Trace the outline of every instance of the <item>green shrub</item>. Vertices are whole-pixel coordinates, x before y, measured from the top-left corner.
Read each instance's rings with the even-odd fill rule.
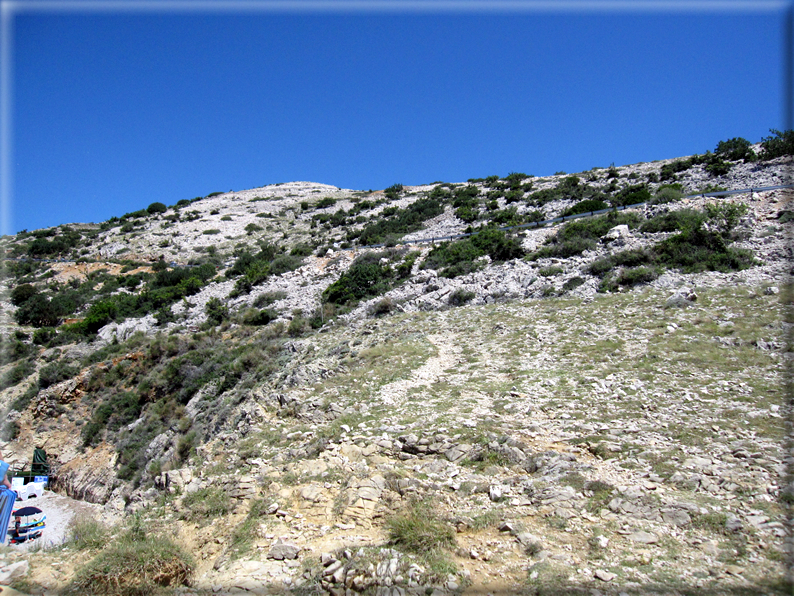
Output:
[[[303,260],[301,257],[293,255],[282,254],[275,257],[270,265],[270,274],[276,276],[299,268],[303,264]]]
[[[395,276],[393,270],[387,265],[382,265],[380,261],[383,255],[379,253],[368,253],[359,257],[353,262],[348,270],[342,274],[338,280],[327,287],[323,294],[323,301],[336,304],[352,306],[362,299],[381,294],[390,289]]]
[[[578,276],[571,278],[564,283],[562,287],[562,291],[571,291],[585,283],[584,279]]]
[[[523,219],[517,212],[516,207],[511,207],[502,210],[498,210],[490,214],[490,220],[494,223],[501,226],[514,226],[523,223]]]
[[[217,229],[207,229],[202,232],[202,234],[207,235],[216,235],[221,233],[221,230]]]
[[[298,337],[303,334],[307,327],[307,322],[305,318],[299,314],[296,314],[291,320],[287,328],[287,334],[291,337]]]
[[[49,364],[41,368],[39,375],[38,385],[41,390],[57,383],[76,376],[79,372],[79,367],[68,364],[62,361],[58,361]]]
[[[626,186],[614,195],[611,201],[612,206],[625,206],[648,202],[651,198],[651,194],[650,191],[645,184]]]
[[[282,291],[276,291],[272,292],[267,292],[260,295],[253,301],[253,306],[257,308],[262,308],[270,305],[279,300],[286,298],[286,292]]]
[[[736,137],[725,141],[720,141],[715,150],[715,154],[729,160],[734,161],[742,160],[753,161],[756,157],[749,141],[740,137]]]
[[[325,197],[316,203],[315,208],[320,209],[333,206],[336,202],[335,198],[329,197]]]
[[[568,216],[583,213],[587,213],[604,209],[610,207],[606,203],[600,200],[592,199],[586,199],[575,204],[562,213],[563,216]]]
[[[261,326],[269,324],[272,321],[278,318],[278,313],[270,309],[264,309],[260,310],[255,308],[245,310],[242,317],[242,321],[243,325]]]
[[[668,267],[680,268],[684,273],[691,273],[709,270],[726,272],[745,269],[753,264],[753,257],[749,251],[729,248],[722,236],[718,233],[705,230],[701,227],[689,229],[673,236],[656,245],[653,249],[657,256],[658,261]]]
[[[192,430],[180,437],[177,443],[177,454],[180,460],[184,462],[189,460],[190,456],[192,455],[196,445],[197,435],[196,431]]]
[[[308,256],[312,254],[312,248],[310,245],[303,243],[299,243],[294,246],[290,251],[290,256],[304,257]]]
[[[371,314],[376,316],[380,316],[385,315],[393,311],[396,307],[395,303],[389,298],[387,297],[382,299],[373,305],[370,310]]]
[[[538,270],[538,274],[544,277],[549,277],[558,275],[563,273],[564,269],[559,266],[551,266],[547,267],[543,267]]]
[[[477,220],[479,216],[479,211],[471,206],[461,206],[455,210],[455,214],[458,218],[467,223],[471,223]]]
[[[245,226],[245,230],[248,235],[251,235],[256,232],[261,231],[264,229],[260,226],[254,223],[250,223]]]
[[[733,165],[729,162],[724,161],[717,159],[719,160],[714,160],[705,165],[704,169],[712,176],[722,176],[728,173]]]
[[[650,233],[682,231],[688,229],[693,229],[701,226],[704,222],[706,218],[705,213],[692,209],[681,209],[658,215],[642,223],[640,227],[640,231]]]
[[[660,168],[659,178],[661,181],[670,180],[676,180],[676,174],[687,170],[694,166],[698,160],[690,158],[688,159],[679,159],[664,165]]]
[[[213,325],[218,325],[229,318],[229,309],[218,297],[212,297],[207,302],[205,306],[205,313],[207,317],[207,321]]]
[[[181,517],[187,521],[198,523],[204,523],[213,519],[227,514],[232,511],[233,507],[230,497],[223,489],[214,487],[208,487],[186,494],[182,499],[183,510]]]
[[[598,290],[600,292],[613,292],[622,286],[627,287],[649,282],[654,280],[658,277],[659,273],[656,268],[642,266],[638,267],[621,269],[616,275],[607,275],[603,278]]]
[[[26,283],[15,286],[10,293],[10,300],[12,304],[18,307],[35,295],[38,294],[38,290],[31,284]]]
[[[451,306],[461,306],[471,301],[477,295],[472,291],[466,290],[462,288],[458,288],[449,295],[448,302]]]
[[[188,584],[193,572],[193,562],[191,557],[179,546],[166,536],[160,536],[150,533],[145,533],[141,536],[126,536],[111,543],[98,556],[83,567],[78,569],[75,577],[65,590],[65,594],[84,595],[119,596],[149,596],[156,593],[163,587],[176,587]]]
[[[769,129],[773,136],[763,138],[761,145],[762,152],[760,156],[761,160],[768,160],[787,155],[794,155],[794,130],[779,131],[774,129]]]
[[[488,254],[495,261],[506,261],[523,256],[524,252],[518,240],[507,236],[503,231],[490,228],[464,239],[440,244],[432,249],[423,263],[422,268],[440,269],[440,275],[452,278],[476,270],[480,265],[474,261]]]
[[[45,296],[37,292],[25,300],[17,309],[14,314],[15,321],[21,325],[31,325],[37,327],[54,327],[60,322],[61,314],[54,303]]]
[[[160,202],[154,202],[149,205],[146,210],[148,214],[163,213],[167,211],[167,206]]]
[[[601,216],[580,219],[564,224],[559,230],[556,235],[549,238],[544,246],[531,255],[531,259],[545,258],[549,257],[566,258],[577,255],[596,247],[599,240],[610,230],[615,226],[624,224],[633,229],[639,225],[640,218],[636,213],[612,212]]]
[[[454,548],[456,531],[452,525],[440,519],[434,511],[427,504],[417,501],[412,501],[403,512],[397,514],[387,519],[385,524],[390,543],[406,552],[418,554],[428,554],[442,550]]]
[[[670,203],[679,201],[684,196],[680,184],[670,184],[666,185],[662,185],[657,189],[655,194],[648,202],[653,205]]]
[[[360,243],[364,245],[383,243],[390,237],[400,236],[420,229],[425,221],[442,213],[444,209],[442,204],[438,199],[427,198],[416,201],[404,209],[394,207],[385,209],[381,212],[380,218],[377,222],[367,225],[360,231],[350,231],[347,235],[348,242],[358,237]]]
[[[733,234],[734,230],[743,216],[749,211],[747,205],[742,203],[721,202],[719,203],[710,203],[705,205],[705,211],[708,218],[708,223],[715,228],[726,239],[730,238]]]
[[[16,385],[23,380],[35,372],[35,366],[32,362],[25,360],[16,365],[8,371],[5,374],[0,381],[0,390]]]
[[[400,193],[402,193],[404,189],[402,184],[397,183],[385,189],[384,193],[387,198],[391,200],[395,200],[399,198]]]
[[[38,345],[46,345],[56,337],[57,332],[54,328],[50,327],[42,327],[34,331],[32,340],[33,344]]]
[[[77,550],[100,549],[107,545],[109,536],[109,530],[105,525],[90,517],[76,516],[70,521],[67,530],[67,540],[70,545],[74,546]]]

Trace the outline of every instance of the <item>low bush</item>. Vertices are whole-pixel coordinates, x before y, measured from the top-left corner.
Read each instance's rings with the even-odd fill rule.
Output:
[[[39,372],[39,376],[38,385],[41,390],[52,385],[75,376],[80,372],[77,366],[68,364],[62,361],[57,361],[44,366]]]
[[[338,280],[327,287],[323,294],[323,300],[334,304],[351,306],[364,298],[379,295],[390,289],[394,274],[393,270],[387,265],[381,264],[382,253],[368,253],[359,257],[353,262],[348,270],[342,274]]]
[[[428,504],[413,500],[404,511],[386,519],[386,527],[389,543],[406,552],[423,555],[455,547],[455,527],[438,517]]]
[[[38,345],[46,345],[56,337],[57,332],[54,328],[50,327],[42,327],[34,331],[32,340],[33,344]]]
[[[385,209],[381,212],[380,219],[376,222],[368,225],[359,231],[351,230],[347,235],[347,240],[351,241],[358,238],[360,244],[369,245],[383,243],[391,237],[397,237],[421,229],[423,222],[444,212],[443,204],[438,199],[424,198],[416,201],[404,209],[394,207]]]
[[[672,180],[676,180],[676,174],[688,170],[695,165],[696,161],[691,158],[689,159],[683,159],[675,160],[662,166],[659,173],[659,178],[661,181]]]
[[[458,288],[449,295],[448,301],[449,305],[454,306],[461,306],[471,301],[476,296],[475,292],[461,288]]]
[[[257,308],[262,308],[270,305],[279,300],[286,298],[286,292],[282,291],[275,291],[271,292],[267,292],[260,295],[253,301],[253,306]]]
[[[651,192],[645,184],[626,186],[616,193],[610,201],[613,206],[625,206],[645,203],[651,200]]]
[[[580,254],[587,250],[595,248],[602,237],[615,226],[625,224],[631,229],[636,228],[640,222],[640,218],[636,213],[614,212],[591,218],[581,219],[564,224],[555,235],[549,238],[544,246],[531,255],[532,260],[549,257],[566,258]]]
[[[794,130],[788,130],[782,131],[771,129],[770,132],[774,135],[762,138],[760,159],[765,160],[769,160],[788,155],[794,155]]]
[[[705,214],[700,211],[692,209],[680,209],[657,215],[641,224],[640,229],[641,232],[652,233],[682,231],[686,229],[693,229],[702,225],[706,218]]]
[[[182,499],[183,510],[181,516],[184,520],[196,523],[205,523],[213,519],[227,514],[232,511],[233,505],[228,495],[223,489],[214,487],[208,487],[186,494]]]
[[[241,322],[245,325],[258,326],[266,325],[278,318],[278,313],[270,309],[264,309],[260,310],[255,308],[245,310],[241,318]]]
[[[545,277],[555,276],[558,275],[564,271],[563,267],[557,266],[551,266],[547,267],[539,268],[538,273],[539,275]]]
[[[300,314],[296,314],[291,320],[287,328],[287,334],[291,337],[298,337],[306,331],[308,324],[307,320]]]
[[[575,276],[566,281],[563,285],[562,288],[563,291],[571,291],[575,289],[585,283],[584,279],[578,276]]]
[[[32,345],[16,340],[7,341],[9,339],[0,337],[0,365],[10,363],[26,357],[34,353],[36,350]]]
[[[161,202],[154,202],[149,205],[146,210],[148,214],[163,213],[167,211],[167,206]]]
[[[17,309],[14,314],[14,318],[19,325],[30,325],[36,327],[54,327],[59,323],[63,314],[56,304],[43,294],[36,293],[25,300]]]
[[[205,314],[209,323],[216,326],[229,318],[229,309],[218,297],[212,297],[207,302],[205,306]]]
[[[150,596],[165,587],[173,588],[188,584],[193,573],[194,563],[189,554],[169,538],[148,533],[141,535],[127,535],[113,542],[94,559],[83,567],[78,569],[75,577],[65,590],[65,594],[76,595],[128,596]]]
[[[734,161],[742,160],[749,161],[754,161],[756,158],[756,153],[752,150],[750,141],[740,137],[736,137],[728,140],[719,142],[715,150],[715,154],[729,160]]]
[[[652,205],[661,204],[665,204],[679,201],[683,196],[682,188],[680,184],[670,184],[666,185],[662,185],[658,187],[654,196],[647,202]]]
[[[735,230],[741,219],[748,211],[748,206],[742,203],[721,202],[717,203],[709,203],[704,206],[709,226],[713,228],[725,239],[730,239],[733,235]]]
[[[620,286],[627,287],[649,282],[654,280],[658,277],[659,273],[657,268],[641,266],[639,267],[621,269],[615,274],[607,275],[603,278],[598,290],[600,292],[611,292],[616,291]]]
[[[16,385],[23,380],[35,372],[35,366],[30,360],[23,360],[5,373],[0,381],[0,390]]]
[[[32,285],[28,283],[24,283],[16,286],[10,291],[10,300],[12,304],[18,307],[35,295],[38,294],[38,290]]]
[[[78,550],[95,549],[102,549],[108,542],[109,534],[109,530],[105,525],[90,517],[75,516],[71,521],[67,529],[67,542]]]
[[[684,231],[669,238],[656,245],[653,249],[659,262],[670,268],[679,268],[685,273],[694,273],[708,270],[725,272],[745,269],[752,265],[754,261],[750,251],[728,247],[725,240],[719,233],[708,231],[701,227]]]
[[[593,199],[587,199],[578,202],[563,212],[562,215],[567,216],[596,211],[610,207],[604,201]]]
[[[391,312],[397,307],[391,298],[386,297],[382,299],[373,305],[370,310],[370,313],[376,316],[380,316],[385,315]]]
[[[397,183],[385,189],[384,192],[385,196],[390,200],[394,200],[398,199],[400,194],[403,192],[404,188],[402,184]]]
[[[494,261],[506,261],[523,256],[524,252],[518,240],[508,236],[502,231],[490,228],[461,240],[440,244],[432,249],[423,263],[422,268],[440,269],[440,275],[450,278],[466,274],[477,269],[480,265],[476,262],[479,258],[487,255]]]

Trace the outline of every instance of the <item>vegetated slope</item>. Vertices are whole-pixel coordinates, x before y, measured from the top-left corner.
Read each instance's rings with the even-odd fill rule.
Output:
[[[784,232],[790,217],[785,191],[681,202],[680,195],[706,186],[755,187],[784,182],[790,156],[758,161],[726,153],[539,179],[521,175],[364,193],[305,183],[293,183],[160,206],[97,226],[64,226],[3,239],[7,255],[22,257],[80,257],[82,262],[9,261],[9,322],[1,371],[7,414],[5,456],[27,461],[32,444],[58,454],[62,491],[129,513],[140,512],[151,530],[180,528],[182,545],[195,554],[194,575],[199,586],[374,590],[396,584],[423,593],[427,588],[558,591],[609,589],[636,592],[649,587],[774,589],[781,575],[784,502],[780,504],[784,423],[778,391],[783,332],[778,291],[788,256]],[[510,235],[495,227],[650,199],[649,207]],[[398,239],[456,234],[470,227],[482,232],[460,242],[400,247]],[[149,549],[132,531],[121,542]],[[355,249],[364,241],[390,245],[376,250]],[[43,585],[53,581],[34,567],[33,579]]]

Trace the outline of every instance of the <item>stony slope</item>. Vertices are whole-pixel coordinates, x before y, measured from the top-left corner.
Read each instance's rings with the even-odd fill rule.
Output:
[[[78,251],[82,262],[48,263],[11,281],[64,289],[107,270],[117,277],[150,271],[160,257],[178,264],[215,262],[222,272],[259,240],[314,247],[297,270],[269,277],[242,295],[230,298],[238,279],[216,278],[169,308],[174,318],[158,326],[154,314],[108,324],[94,340],[34,347],[27,375],[1,394],[17,436],[0,446],[9,461],[26,461],[33,444],[42,444],[58,458],[61,491],[127,515],[137,512],[151,530],[174,536],[196,556],[195,593],[273,592],[465,593],[777,593],[781,586],[788,521],[782,496],[787,418],[780,379],[785,361],[784,284],[789,265],[787,190],[748,194],[721,201],[747,204],[732,246],[753,250],[756,262],[744,271],[694,273],[666,270],[650,282],[601,294],[590,265],[609,254],[651,247],[672,234],[623,229],[579,255],[489,262],[473,273],[450,278],[420,266],[433,248],[424,246],[403,284],[339,312],[316,331],[292,323],[318,309],[323,291],[350,267],[362,248],[342,249],[349,232],[367,222],[327,226],[315,217],[386,196],[308,183],[291,183],[210,197],[145,217],[93,227]],[[66,549],[31,554],[26,590],[60,590],[90,554]],[[770,162],[738,163],[716,182],[729,189],[785,183],[789,157]],[[400,518],[454,530],[454,544],[420,555],[393,529]],[[449,205],[406,239],[460,233],[467,226]],[[410,188],[370,209],[404,208],[429,195],[437,185]],[[277,318],[266,326],[244,324],[241,314],[269,295]],[[678,175],[683,191],[701,190],[716,180],[697,165]],[[621,185],[641,181],[670,161],[615,169]],[[558,231],[550,228],[523,232],[519,241],[529,254]],[[701,198],[649,207],[641,218],[715,202]],[[233,316],[219,326],[208,323],[206,304],[219,298]],[[542,206],[547,216],[559,214],[577,201],[562,197]],[[603,170],[578,175],[605,189],[614,179]],[[8,330],[25,346],[35,330],[6,322]],[[558,187],[564,176],[533,180],[531,192]],[[110,408],[97,435],[85,434],[105,404]],[[467,306],[450,307],[456,289],[471,292]],[[70,371],[67,380],[42,383],[59,365]],[[3,240],[6,251],[31,241],[21,237]],[[312,207],[326,197],[337,201],[330,207]],[[519,202],[519,215],[534,206]]]

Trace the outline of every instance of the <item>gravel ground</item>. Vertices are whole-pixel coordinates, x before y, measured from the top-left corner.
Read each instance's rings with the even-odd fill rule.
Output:
[[[24,500],[24,506],[34,506],[40,508],[46,515],[46,529],[40,539],[26,543],[10,546],[16,550],[27,551],[33,548],[46,548],[62,544],[67,539],[69,523],[76,517],[92,517],[107,521],[108,525],[112,524],[113,520],[108,519],[105,510],[100,506],[66,497],[50,491],[45,491],[41,497]],[[23,506],[23,502],[18,502],[17,507]]]

